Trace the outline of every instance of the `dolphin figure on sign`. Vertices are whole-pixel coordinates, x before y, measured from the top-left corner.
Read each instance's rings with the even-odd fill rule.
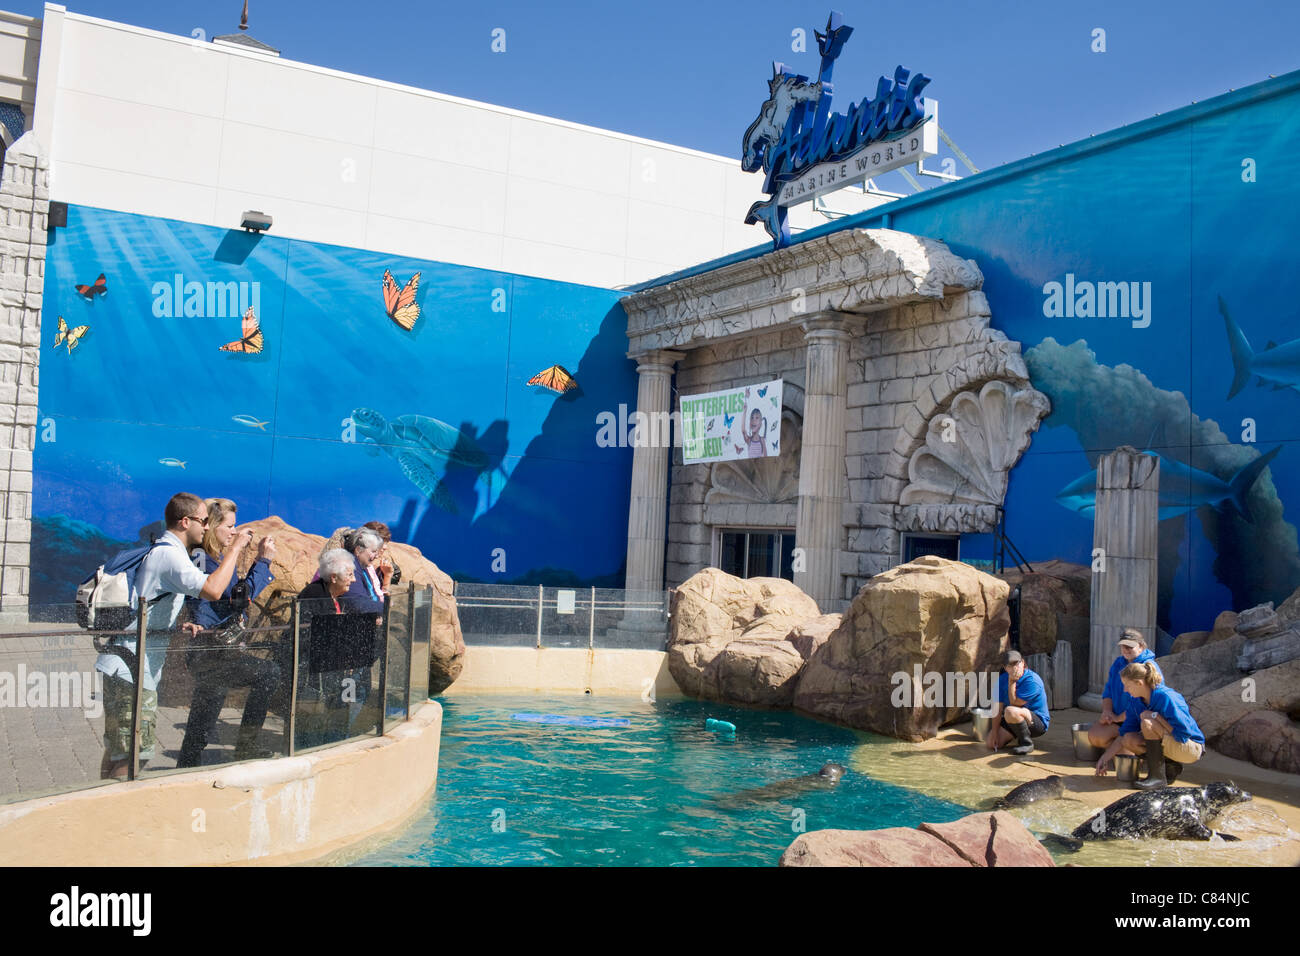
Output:
[[[1227,483],[1209,473],[1148,450],[1143,453],[1158,457],[1160,464],[1160,486],[1158,502],[1158,517],[1161,521],[1192,512],[1205,505],[1231,504],[1242,517],[1254,523],[1245,496],[1262,472],[1281,450],[1280,445],[1242,467]],[[1095,512],[1097,470],[1093,469],[1066,485],[1055,497],[1062,506],[1090,518]]]
[[[1258,376],[1260,385],[1270,384],[1277,390],[1288,388],[1300,391],[1300,339],[1295,339],[1280,346],[1269,340],[1263,351],[1257,353],[1253,350],[1241,329],[1230,316],[1224,299],[1220,296],[1218,300],[1220,310],[1224,318],[1232,361],[1234,366],[1234,376],[1227,398],[1232,399],[1243,389],[1253,375]]]

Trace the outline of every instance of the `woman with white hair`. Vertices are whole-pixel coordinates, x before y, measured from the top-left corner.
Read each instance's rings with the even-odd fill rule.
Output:
[[[348,592],[355,579],[355,559],[344,549],[330,549],[321,554],[318,564],[318,577],[299,592],[299,667],[300,701],[308,704],[313,698],[322,702],[326,714],[300,717],[298,746],[311,746],[339,739],[346,735],[349,702],[345,698],[343,681],[352,671],[313,672],[310,659],[312,620],[320,615],[342,615],[359,610],[348,599]]]
[[[387,582],[381,577],[378,562],[383,546],[382,538],[376,531],[363,527],[354,530],[344,538],[343,548],[353,556],[355,562],[353,583],[348,592],[349,600],[356,609],[382,614],[387,593]]]

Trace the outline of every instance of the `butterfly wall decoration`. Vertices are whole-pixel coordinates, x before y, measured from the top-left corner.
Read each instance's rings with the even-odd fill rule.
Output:
[[[255,314],[253,307],[249,307],[242,317],[241,324],[241,338],[220,346],[219,350],[224,351],[248,354],[262,353],[264,346],[264,337]]]
[[[382,287],[385,311],[399,326],[408,331],[412,330],[420,314],[420,306],[415,301],[422,273],[416,272],[404,287],[399,287],[390,270],[385,269],[382,279]]]
[[[69,355],[79,343],[81,338],[89,329],[90,325],[82,325],[70,329],[63,317],[59,316],[57,320],[58,328],[55,337],[54,344],[56,348],[65,342]]]

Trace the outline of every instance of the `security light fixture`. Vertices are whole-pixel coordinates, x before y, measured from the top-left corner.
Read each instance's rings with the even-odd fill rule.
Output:
[[[243,212],[240,226],[248,232],[262,232],[270,229],[274,220],[271,216],[260,211],[252,210]]]

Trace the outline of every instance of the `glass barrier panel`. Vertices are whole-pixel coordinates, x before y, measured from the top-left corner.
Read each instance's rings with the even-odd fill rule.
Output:
[[[415,611],[412,630],[412,649],[410,667],[410,695],[411,709],[414,710],[428,699],[430,670],[430,640],[432,620],[432,607],[433,595],[432,586],[415,590]]]
[[[457,583],[455,599],[465,643],[470,646],[536,646],[538,642],[538,619],[539,587],[527,585],[502,585]]]
[[[99,656],[93,638],[107,639],[128,632],[83,630],[78,624],[74,604],[8,607],[0,610],[0,728],[0,804],[98,785],[112,779],[106,749],[105,674],[95,668]],[[133,684],[111,685],[113,691],[125,690],[123,709],[128,716],[122,747],[129,741],[129,714],[134,704]],[[114,616],[111,612],[104,615],[104,623]]]
[[[591,640],[592,610],[591,603],[591,588],[547,588],[542,591],[542,646],[558,648],[587,648]]]
[[[160,673],[155,673],[156,692],[152,700],[147,695],[144,703],[156,707],[154,754],[146,761],[148,748],[142,737],[141,774],[170,770],[198,768],[251,759],[265,759],[286,754],[287,699],[289,664],[286,660],[286,629],[266,622],[258,627],[234,625],[191,633],[183,627],[170,631],[150,631],[145,640],[150,667],[161,654]]]
[[[419,589],[409,584],[400,584],[391,588],[389,603],[388,649],[384,681],[384,729],[407,719],[407,699],[410,678],[412,633],[415,625],[413,603],[414,597]]]
[[[595,613],[593,646],[597,648],[663,650],[667,644],[669,624],[668,615],[668,593],[661,591],[638,591],[596,588],[595,593]]]
[[[295,753],[362,736],[376,734],[381,711],[379,688],[382,641],[382,615],[354,612],[336,613],[333,600],[299,600],[298,646],[298,678],[294,716],[294,739]]]

